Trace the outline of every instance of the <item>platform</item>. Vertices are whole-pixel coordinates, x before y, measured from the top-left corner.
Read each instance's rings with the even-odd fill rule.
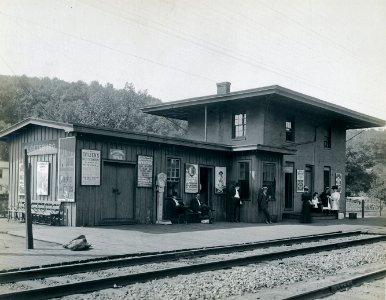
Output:
[[[286,220],[282,222],[270,224],[217,222],[213,224],[200,224],[202,223],[163,225],[130,225],[98,227],[71,227],[39,225],[33,225],[33,231],[35,248],[31,250],[26,250],[25,232],[26,234],[25,224],[0,218],[0,270],[80,260],[115,255],[142,253],[150,253],[195,248],[228,245],[270,240],[341,231],[361,230],[386,234],[386,218],[376,218],[332,220],[317,220],[310,224],[301,224],[296,220]],[[81,234],[85,235],[88,241],[93,247],[90,251],[74,252],[64,248],[61,246]]]

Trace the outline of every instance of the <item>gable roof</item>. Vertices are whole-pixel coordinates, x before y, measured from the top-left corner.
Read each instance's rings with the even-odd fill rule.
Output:
[[[333,117],[338,119],[346,124],[346,129],[377,127],[386,126],[386,121],[357,112],[338,105],[321,100],[283,87],[276,85],[270,86],[233,92],[225,94],[218,94],[175,101],[150,106],[143,108],[143,112],[166,117],[184,120],[188,120],[188,115],[192,112],[192,108],[201,107],[210,104],[244,100],[251,99],[260,99],[265,96],[277,95],[295,103],[310,107],[314,110],[320,111],[322,113],[327,113]]]
[[[74,135],[91,135],[112,138],[116,138],[124,140],[134,140],[140,142],[163,144],[210,150],[230,152],[247,151],[255,150],[290,155],[296,153],[296,150],[290,149],[283,147],[275,147],[260,145],[236,146],[217,143],[213,143],[193,140],[176,137],[171,137],[153,134],[141,133],[124,130],[78,124],[72,124],[33,118],[29,118],[15,124],[0,132],[0,141],[7,141],[24,129],[32,125],[40,126],[64,130],[66,133],[74,133]]]

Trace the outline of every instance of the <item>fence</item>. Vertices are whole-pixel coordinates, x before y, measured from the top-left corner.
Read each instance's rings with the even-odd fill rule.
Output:
[[[7,194],[0,194],[0,217],[4,217],[3,218],[7,217],[8,211],[8,199],[9,195]]]
[[[357,217],[372,217],[381,216],[386,213],[386,209],[385,205],[381,200],[372,198],[364,197],[346,197],[346,217],[348,217],[350,213],[357,213]]]

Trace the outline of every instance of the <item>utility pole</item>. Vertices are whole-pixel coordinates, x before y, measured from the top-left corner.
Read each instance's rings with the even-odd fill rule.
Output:
[[[27,249],[32,249],[34,248],[33,243],[32,220],[31,207],[31,167],[29,161],[28,163],[28,158],[27,149],[25,149],[24,154],[24,162],[25,184],[25,212],[26,234],[26,243]]]

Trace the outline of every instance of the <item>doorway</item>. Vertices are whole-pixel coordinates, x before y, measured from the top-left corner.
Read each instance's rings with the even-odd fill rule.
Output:
[[[134,182],[135,168],[133,165],[110,162],[105,162],[103,166],[103,188],[104,194],[101,215],[102,219],[134,219]]]
[[[305,176],[305,185],[308,186],[310,194],[311,192],[311,195],[314,191],[314,181],[313,170],[313,166],[311,165],[306,165]]]
[[[213,168],[207,167],[200,167],[199,171],[200,179],[200,199],[209,206],[213,205],[212,201],[213,187]]]
[[[294,186],[294,163],[292,162],[286,162],[285,165],[284,169],[285,177],[285,209],[288,210],[293,210],[294,208],[293,202]]]

